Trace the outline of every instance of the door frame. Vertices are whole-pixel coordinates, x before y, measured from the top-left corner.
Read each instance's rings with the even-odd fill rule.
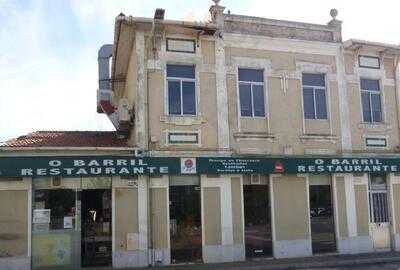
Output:
[[[321,175],[325,175],[329,178],[329,182],[331,197],[332,214],[333,222],[333,229],[335,244],[335,250],[330,252],[318,253],[314,253],[312,250],[312,237],[311,218],[310,209],[311,211],[310,204],[310,182],[309,175],[307,175],[308,205],[309,220],[310,228],[309,227],[310,233],[310,238],[312,255],[317,255],[324,254],[322,255],[334,254],[338,253],[339,230],[339,229],[337,221],[338,220],[337,205],[336,184],[336,183],[334,175],[330,174],[323,174]]]
[[[374,240],[373,224],[378,224],[371,222],[371,205],[370,194],[371,180],[372,174],[367,172],[367,194],[368,202],[369,232],[371,238],[373,251],[376,252],[383,252],[392,251],[394,242],[393,239],[393,228],[394,230],[392,207],[393,206],[392,189],[391,173],[383,173],[386,183],[386,200],[388,215],[388,222],[382,222],[387,224],[387,228],[389,236],[388,238],[389,244],[388,242],[388,247],[384,248],[376,248]]]
[[[244,206],[245,202],[244,203],[245,198],[244,193],[245,185],[242,178],[243,176],[241,178],[241,183],[242,205],[243,227],[243,243],[245,250],[245,256],[246,260],[248,259],[273,258],[274,254],[274,249],[273,222],[273,213],[271,202],[272,204],[271,193],[271,186],[270,179],[269,175],[265,174],[258,174],[260,178],[262,176],[266,177],[266,183],[252,184],[251,182],[250,184],[245,186],[266,186],[266,190],[268,198],[267,199],[269,208],[269,212],[268,213],[268,209],[266,209],[267,213],[267,217],[269,213],[269,215],[271,235],[271,253],[270,255],[255,257],[247,257],[246,252],[246,239],[245,228],[246,224],[245,219],[245,210]],[[252,177],[252,175],[249,176]]]
[[[203,263],[204,261],[204,254],[203,250],[204,240],[204,227],[203,208],[204,210],[203,203],[203,199],[202,182],[201,175],[195,174],[197,175],[185,175],[191,177],[196,176],[198,179],[198,185],[187,185],[190,186],[195,186],[195,188],[199,188],[198,193],[199,191],[199,202],[200,211],[201,233],[201,255],[200,259]],[[167,207],[168,205],[167,210],[168,228],[167,232],[168,240],[168,247],[170,252],[169,263],[169,264],[173,265],[177,265],[181,264],[181,262],[175,263],[173,263],[172,250],[171,231],[170,233],[171,227],[171,223],[170,206],[171,208],[170,191],[171,183],[171,175],[167,175],[169,176],[163,176],[168,179],[167,180]],[[187,262],[182,262],[185,263],[193,263],[197,261],[189,261]]]

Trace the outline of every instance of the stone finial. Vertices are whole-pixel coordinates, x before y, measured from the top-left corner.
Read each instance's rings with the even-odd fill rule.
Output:
[[[212,0],[216,6],[218,6],[220,1],[221,0]]]
[[[336,9],[331,9],[330,12],[330,14],[333,20],[336,20],[336,18],[338,14],[338,10]]]
[[[209,10],[210,12],[212,22],[218,24],[216,25],[222,26],[223,24],[223,14],[225,7],[219,5],[220,0],[212,0],[215,4],[216,5],[212,5]]]
[[[338,13],[337,9],[331,9],[330,12],[330,16],[332,17],[331,21],[329,21],[327,25],[333,29],[333,37],[334,41],[340,42],[342,40],[341,33],[341,27],[342,23],[341,21],[336,19]]]

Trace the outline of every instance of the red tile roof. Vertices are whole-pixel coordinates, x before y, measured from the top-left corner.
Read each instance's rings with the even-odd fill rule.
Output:
[[[9,140],[1,144],[0,147],[128,147],[127,140],[118,138],[116,132],[110,131],[36,131],[23,136]]]

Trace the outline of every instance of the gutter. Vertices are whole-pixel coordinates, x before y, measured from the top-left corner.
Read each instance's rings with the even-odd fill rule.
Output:
[[[217,30],[217,25],[213,23],[207,23],[191,21],[168,20],[158,20],[157,24],[158,23],[162,25],[167,25],[180,26],[198,28],[203,28],[211,30]],[[152,24],[154,19],[152,18],[141,17],[123,16],[119,16],[118,15],[117,20],[122,20],[127,23],[130,24],[141,23],[145,23]]]
[[[392,44],[376,42],[363,40],[354,39],[350,39],[343,42],[343,44],[345,49],[352,49],[352,46],[367,46],[371,47],[380,48],[387,50],[390,50],[387,52],[398,55],[400,54],[400,46],[399,46]]]
[[[137,150],[137,148],[135,147],[0,147],[0,152],[4,152],[25,151],[53,151],[57,150],[58,151],[124,151],[124,152]]]

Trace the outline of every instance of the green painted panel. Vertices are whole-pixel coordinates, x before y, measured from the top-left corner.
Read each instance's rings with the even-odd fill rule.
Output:
[[[128,156],[87,156],[35,157],[30,157],[0,157],[0,179],[9,180],[9,177],[28,176],[32,177],[55,176],[84,177],[92,176],[135,175],[141,174],[148,175],[155,175],[168,174],[172,175],[187,174],[259,174],[282,173],[288,174],[305,173],[318,174],[347,173],[400,172],[400,157],[365,158],[361,157],[310,158],[298,156],[274,157],[274,156],[255,158],[257,157],[206,157],[190,158],[168,157],[145,157],[141,158]]]

